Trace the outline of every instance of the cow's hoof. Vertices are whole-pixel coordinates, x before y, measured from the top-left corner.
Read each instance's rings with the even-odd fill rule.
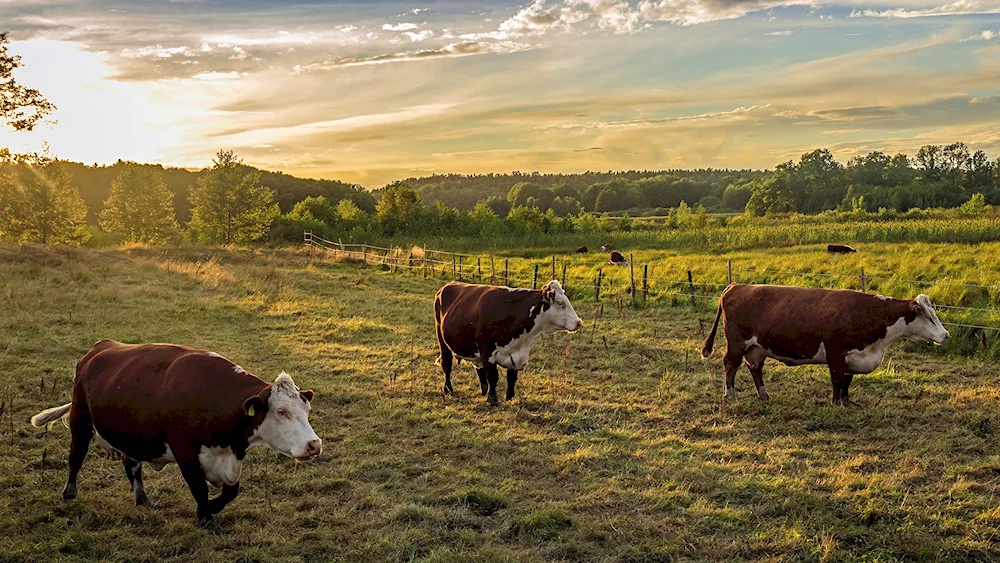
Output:
[[[499,402],[495,396],[488,396],[487,399],[487,403],[489,407],[499,407],[500,403]]]
[[[515,395],[513,394],[507,394],[505,399],[506,401],[510,401],[514,399]]]
[[[68,483],[64,488],[62,492],[62,496],[65,501],[71,500],[77,498],[77,488],[75,483]]]
[[[731,400],[735,399],[737,398],[737,394],[735,390],[735,388],[729,388],[725,390],[724,399]]]
[[[139,490],[135,495],[135,502],[136,506],[142,506],[149,507],[150,503],[146,494],[144,490]]]
[[[757,389],[758,395],[759,400],[766,401],[770,400],[770,397],[766,390],[762,387]]]
[[[443,393],[447,395],[453,395],[454,391],[452,386],[448,384],[445,384],[443,388]]]
[[[198,517],[198,527],[204,528],[211,524],[213,520],[213,515],[202,515]]]

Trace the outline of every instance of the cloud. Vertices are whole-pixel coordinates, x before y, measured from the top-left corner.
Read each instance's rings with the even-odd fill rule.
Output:
[[[668,22],[684,26],[701,24],[715,21],[739,18],[749,13],[782,7],[795,6],[819,6],[814,0],[641,0],[637,8],[645,20]]]
[[[766,36],[790,36],[794,33],[791,31],[774,31],[776,32],[771,32],[763,34]]]
[[[910,18],[944,16],[979,14],[991,14],[1000,13],[1000,9],[983,7],[979,3],[972,0],[957,0],[956,2],[925,9],[915,9],[897,8],[881,11],[870,9],[861,10],[853,8],[849,17],[853,18],[862,17],[893,18]]]
[[[382,25],[382,30],[389,31],[407,31],[416,29],[420,27],[420,25],[412,23],[388,24],[389,23]]]
[[[417,32],[403,32],[403,34],[409,38],[411,42],[421,42],[427,40],[431,38],[435,35],[434,31],[428,29]]]
[[[810,111],[807,115],[817,117],[826,122],[851,122],[858,121],[871,122],[879,120],[894,119],[901,119],[907,116],[898,108],[894,108],[886,106],[860,106],[858,107],[836,108]]]
[[[976,41],[987,41],[995,39],[1000,38],[1000,31],[986,30],[979,34],[970,36],[965,38],[961,40],[961,42]]]
[[[489,43],[473,41],[449,44],[441,48],[399,52],[365,57],[349,57],[329,60],[322,62],[295,66],[294,71],[298,73],[304,72],[332,70],[338,68],[435,59],[460,57],[492,53],[509,53],[530,49],[530,46],[511,42],[499,43]]]

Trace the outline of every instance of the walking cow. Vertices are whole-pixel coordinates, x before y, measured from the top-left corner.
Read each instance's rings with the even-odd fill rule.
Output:
[[[938,318],[927,295],[920,295],[908,301],[850,290],[833,290],[782,286],[732,284],[723,292],[713,326],[701,349],[702,359],[710,356],[720,319],[724,319],[727,350],[724,360],[725,372],[725,398],[736,398],[734,379],[742,360],[746,362],[754,381],[760,399],[769,399],[763,383],[763,367],[766,358],[772,358],[791,366],[807,364],[828,364],[833,390],[833,405],[846,405],[849,400],[849,387],[855,374],[871,373],[880,365],[889,346],[899,338],[942,345],[950,336]]]
[[[446,285],[437,292],[434,303],[436,331],[441,353],[440,364],[445,376],[444,392],[453,393],[451,373],[454,357],[470,361],[476,368],[482,392],[490,406],[498,406],[496,391],[499,377],[498,365],[507,369],[507,401],[514,397],[518,371],[523,370],[528,361],[531,346],[540,335],[563,331],[576,332],[583,324],[558,281],[552,280],[541,290],[534,290],[453,282]]]
[[[263,446],[298,460],[312,459],[321,453],[321,442],[307,420],[314,391],[298,389],[289,375],[282,373],[270,385],[215,353],[169,344],[124,344],[111,340],[100,340],[77,364],[71,403],[43,411],[30,420],[35,427],[42,427],[67,415],[72,436],[69,458],[69,475],[62,497],[67,500],[77,496],[77,478],[93,436],[109,451],[120,453],[137,505],[149,505],[142,481],[141,462],[147,462],[158,471],[168,463],[177,462],[197,504],[198,523],[204,525],[238,495],[242,463],[249,448]],[[218,497],[209,499],[206,480],[223,489]]]

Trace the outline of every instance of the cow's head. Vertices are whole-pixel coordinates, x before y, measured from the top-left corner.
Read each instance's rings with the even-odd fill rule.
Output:
[[[577,314],[557,279],[546,284],[542,291],[542,309],[536,320],[544,333],[550,333],[562,330],[573,332],[582,328],[583,322]]]
[[[909,323],[907,327],[908,331],[907,338],[918,341],[925,342],[929,341],[939,345],[944,343],[950,336],[949,331],[945,329],[935,312],[927,295],[921,294],[910,302],[911,311],[915,316],[914,320]]]
[[[301,391],[287,373],[281,372],[272,385],[259,394],[249,398],[244,403],[244,409],[249,417],[262,417],[251,438],[251,443],[256,442],[282,454],[301,460],[309,459],[319,455],[322,448],[321,442],[308,421],[310,406],[314,393],[310,390]]]

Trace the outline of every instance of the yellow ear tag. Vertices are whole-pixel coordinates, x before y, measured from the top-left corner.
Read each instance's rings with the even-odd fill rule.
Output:
[[[248,416],[253,417],[255,414],[254,408],[252,405],[248,410],[247,412]]]

